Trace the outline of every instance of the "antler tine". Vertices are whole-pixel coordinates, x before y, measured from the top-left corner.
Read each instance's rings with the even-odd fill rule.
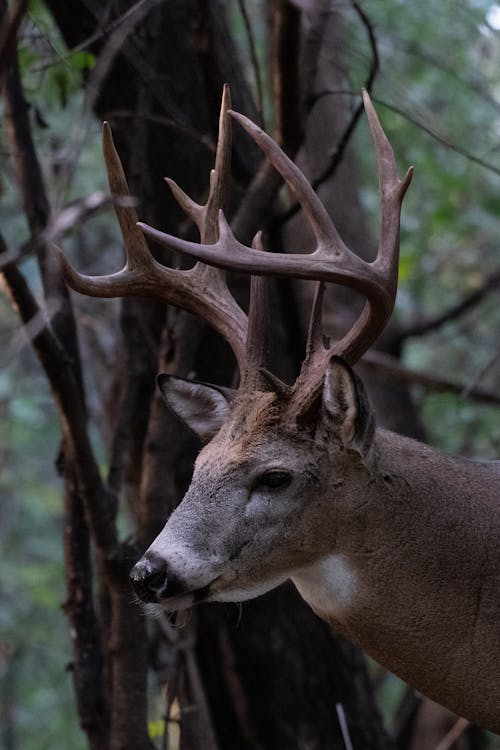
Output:
[[[266,366],[269,346],[269,309],[268,278],[251,275],[250,292],[250,300],[248,318],[248,329],[246,347],[246,354],[247,360],[246,369],[242,374],[242,381],[247,389],[265,388],[269,383],[269,378],[262,374],[263,370]],[[252,248],[263,252],[262,235],[260,230],[255,236],[252,243]],[[272,388],[276,390],[276,382],[280,383],[281,388],[287,387],[276,378]]]
[[[239,122],[262,149],[296,194],[313,227],[317,240],[317,249],[311,254],[287,254],[263,253],[247,247],[238,242],[232,233],[222,212],[219,213],[219,240],[213,245],[199,245],[174,238],[145,225],[141,225],[146,234],[167,246],[219,267],[260,275],[277,275],[337,283],[351,288],[363,294],[368,301],[361,315],[347,335],[329,350],[317,345],[312,359],[315,363],[324,359],[329,352],[342,355],[352,363],[356,362],[375,340],[389,319],[395,302],[399,248],[399,230],[401,203],[414,171],[410,168],[402,182],[398,179],[393,151],[377,117],[368,94],[363,92],[364,102],[376,152],[381,196],[382,221],[378,254],[374,263],[366,262],[349,250],[342,241],[322,205],[302,173],[270,138],[244,116],[231,112],[231,116]]]
[[[314,356],[317,351],[325,348],[325,344],[322,329],[322,307],[325,288],[325,283],[321,281],[316,283],[309,325],[308,335],[306,347],[306,353],[305,364]]]
[[[294,162],[286,155],[272,138],[248,118],[241,114],[231,110],[229,114],[238,122],[264,153],[289,186],[306,214],[317,241],[317,251],[321,252],[323,248],[333,249],[339,254],[347,250],[328,213],[307,179]]]
[[[62,273],[68,284],[77,291],[87,295],[103,297],[138,296],[157,298],[201,317],[211,325],[227,340],[234,352],[241,371],[246,367],[245,347],[247,324],[247,318],[230,293],[225,282],[223,272],[198,264],[191,270],[175,270],[159,264],[151,254],[139,225],[119,156],[114,146],[110,126],[105,122],[103,130],[103,150],[110,188],[114,198],[114,207],[120,226],[125,246],[126,262],[122,270],[114,274],[93,277],[78,273],[61,252],[60,256]],[[181,206],[199,227],[203,242],[210,242],[217,238],[217,211],[225,191],[229,173],[230,145],[229,118],[227,113],[230,105],[229,94],[227,89],[223,96],[221,111],[221,133],[218,143],[216,158],[216,168],[212,173],[209,197],[206,206],[200,206],[193,201],[173,182],[168,181],[173,193]]]
[[[199,228],[201,243],[211,243],[216,241],[218,237],[218,211],[226,206],[230,180],[231,146],[231,129],[228,117],[231,105],[231,100],[229,86],[224,84],[219,121],[219,131],[214,169],[210,172],[210,188],[207,202],[204,206],[196,203],[170,177],[165,179],[176,201]],[[139,224],[138,231],[142,231]]]
[[[232,130],[229,115],[231,104],[231,100],[229,87],[226,83],[223,88],[223,92],[219,122],[219,132],[216,155],[215,166],[210,177],[210,191],[205,209],[206,215],[203,229],[200,238],[202,243],[208,243],[215,242],[219,237],[218,218],[219,210],[226,210],[231,178],[231,164]]]
[[[381,301],[372,294],[366,293],[367,301],[359,318],[344,337],[327,350],[327,357],[337,353],[353,364],[363,355],[376,339],[389,321],[394,307],[397,291],[400,239],[400,218],[402,201],[413,177],[413,167],[409,167],[404,178],[400,181],[397,175],[397,167],[392,147],[381,125],[368,93],[363,89],[363,101],[376,153],[379,182],[381,213],[380,236],[376,260],[368,267],[379,276],[385,293]]]
[[[389,274],[393,283],[397,286],[397,278],[399,255],[400,212],[403,199],[413,177],[413,167],[409,167],[403,180],[399,180],[393,149],[382,127],[367,91],[363,90],[362,94],[365,110],[375,147],[379,177],[379,184],[381,211],[381,219],[380,240],[375,265],[383,272]]]
[[[150,253],[144,237],[137,225],[137,214],[134,208],[121,162],[114,145],[111,129],[108,122],[103,122],[102,140],[103,154],[108,178],[108,182],[113,199],[114,210],[118,220],[123,238],[126,260],[124,268],[115,274],[94,277],[78,273],[71,265],[64,254],[60,253],[60,260],[63,275],[69,286],[80,293],[100,297],[112,297],[126,295],[133,278],[138,274],[147,273],[152,267],[154,261]]]

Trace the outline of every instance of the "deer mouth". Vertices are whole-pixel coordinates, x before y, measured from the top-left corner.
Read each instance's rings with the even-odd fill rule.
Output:
[[[178,611],[190,608],[195,605],[210,601],[212,592],[210,587],[217,581],[220,576],[218,576],[208,584],[202,587],[184,592],[180,592],[174,595],[159,598],[158,602],[162,608],[171,611]]]

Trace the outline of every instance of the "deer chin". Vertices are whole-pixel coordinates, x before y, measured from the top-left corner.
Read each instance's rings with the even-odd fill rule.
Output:
[[[223,576],[219,576],[206,586],[166,598],[160,598],[157,606],[164,610],[171,612],[186,610],[196,605],[209,602],[230,603],[237,603],[256,598],[265,594],[288,580],[288,575],[278,575],[256,583],[250,583],[243,585],[235,585],[238,583],[233,579],[224,581]]]
[[[230,603],[236,603],[256,598],[265,594],[288,580],[289,576],[284,574],[280,574],[255,582],[248,582],[238,585],[238,581],[234,579],[227,581],[221,576],[216,585],[213,589],[210,596],[210,601]]]

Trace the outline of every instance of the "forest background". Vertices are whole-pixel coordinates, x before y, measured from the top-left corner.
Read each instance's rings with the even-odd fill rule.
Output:
[[[334,710],[345,698],[315,701],[331,677],[323,675],[283,701],[278,682],[261,669],[253,683],[243,663],[257,652],[291,685],[297,668],[314,671],[314,658],[305,653],[289,665],[282,655],[296,635],[289,634],[268,659],[264,650],[270,610],[228,610],[221,623],[210,614],[167,636],[140,616],[131,628],[131,640],[143,644],[137,659],[153,668],[141,691],[149,696],[149,709],[127,727],[128,741],[113,735],[117,714],[106,675],[98,730],[72,684],[79,667],[71,584],[71,557],[77,542],[68,538],[68,528],[82,528],[68,510],[73,479],[52,391],[32,345],[46,324],[39,309],[24,329],[12,300],[12,280],[19,271],[51,322],[70,313],[50,267],[50,244],[55,241],[87,273],[104,273],[120,268],[123,245],[109,199],[100,143],[101,119],[110,119],[140,216],[147,221],[171,212],[162,224],[190,237],[191,228],[170,203],[159,176],[170,173],[199,201],[204,196],[215,140],[221,83],[230,76],[236,107],[263,123],[303,165],[353,248],[370,254],[378,229],[378,199],[373,150],[359,104],[359,90],[368,86],[402,172],[411,163],[417,171],[403,208],[399,289],[393,329],[361,367],[377,402],[379,421],[454,454],[485,459],[500,457],[500,311],[498,292],[500,277],[500,6],[488,0],[288,2],[256,0],[178,4],[157,2],[31,2],[5,58],[0,190],[1,266],[8,294],[0,293],[0,597],[0,744],[6,750],[34,750],[95,747],[176,747],[327,748],[347,743]],[[196,449],[185,435],[168,460],[176,466],[174,491],[167,480],[166,501],[140,505],[148,478],[152,418],[157,413],[152,388],[158,361],[190,371],[207,372],[207,352],[218,352],[212,338],[193,332],[193,324],[149,303],[90,300],[72,295],[78,338],[70,333],[65,345],[79,347],[91,445],[96,466],[122,502],[115,526],[124,546],[132,534],[141,549],[189,479],[189,462],[178,457]],[[349,726],[357,747],[417,747],[422,702],[396,679],[370,664],[374,689],[363,687],[382,713],[385,730],[367,707],[358,705]],[[261,169],[263,204],[250,206],[278,248],[308,237],[285,190]],[[300,356],[302,315],[311,291],[301,285],[276,285],[284,371],[292,370]],[[96,587],[88,595],[96,611],[94,635],[112,637],[113,584],[100,567],[101,546],[91,527],[93,561],[81,567]],[[244,713],[226,681],[229,668],[209,665],[205,649],[228,628],[245,634],[246,622],[252,633],[243,647],[227,635],[246,696]],[[260,161],[252,146],[235,136],[235,194],[242,199]],[[500,748],[500,740],[462,725],[460,748]],[[333,332],[351,314],[342,294],[329,300],[327,312]],[[34,151],[24,164],[14,154],[21,121],[28,128]],[[227,351],[222,350],[210,379],[231,380]],[[196,352],[172,353],[181,331],[196,342]],[[196,692],[188,654],[195,654],[204,687]],[[260,699],[277,721],[270,735],[260,726],[264,715]],[[16,57],[22,103],[17,111],[11,61]],[[358,670],[357,656],[341,651],[350,672]],[[456,718],[439,716],[439,731],[456,726]],[[320,640],[318,658],[330,666],[326,641]],[[234,207],[233,214],[247,232],[252,225]],[[194,705],[199,713],[192,726],[185,708]],[[288,598],[268,606],[288,612]],[[268,678],[275,690],[258,699]],[[128,592],[123,613],[135,608]],[[38,162],[41,173],[23,171]],[[290,729],[281,727],[288,712]]]

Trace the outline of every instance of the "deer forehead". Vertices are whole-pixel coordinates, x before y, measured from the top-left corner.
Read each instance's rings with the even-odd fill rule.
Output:
[[[227,436],[218,436],[200,452],[195,464],[195,475],[203,474],[206,479],[228,483],[243,477],[250,478],[258,473],[274,468],[287,470],[298,473],[316,463],[310,451],[298,449],[295,443],[275,434],[258,433],[260,434],[246,435],[235,440]]]
[[[309,436],[289,432],[284,425],[274,419],[260,420],[247,419],[244,424],[231,421],[225,425],[209,444],[204,447],[196,460],[196,470],[214,475],[221,474],[227,475],[250,474],[272,468],[281,468],[299,472],[304,468],[317,460],[313,442]]]
[[[230,409],[229,414],[218,436],[224,440],[238,441],[242,443],[246,441],[254,441],[259,438],[274,432],[282,419],[282,414],[284,406],[275,393],[269,392],[253,391],[238,394]]]

